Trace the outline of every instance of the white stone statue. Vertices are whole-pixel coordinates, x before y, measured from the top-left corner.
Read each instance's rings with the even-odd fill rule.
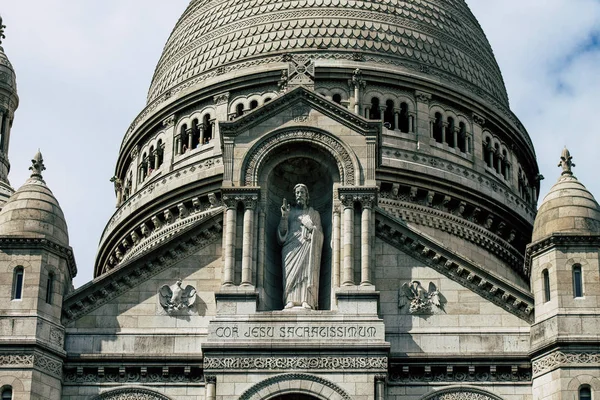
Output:
[[[283,298],[286,310],[297,306],[307,309],[316,309],[318,305],[318,296],[320,265],[323,240],[323,232],[319,213],[309,206],[309,195],[307,185],[299,184],[294,187],[294,193],[296,200],[296,205],[292,208],[284,197],[281,209],[282,218],[277,233],[279,243],[282,245],[283,284]]]

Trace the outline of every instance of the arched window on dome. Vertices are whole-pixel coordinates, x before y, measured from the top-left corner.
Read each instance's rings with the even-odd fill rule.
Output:
[[[394,118],[395,111],[394,110],[394,101],[392,100],[387,100],[386,103],[386,108],[384,112],[384,124],[387,124],[388,129],[392,130],[396,129]]]
[[[236,112],[235,117],[239,117],[243,115],[244,113],[244,105],[241,103],[239,103],[236,107]]]
[[[201,144],[208,144],[213,138],[213,125],[210,120],[211,120],[210,114],[206,114],[203,118],[203,132],[202,139],[203,143]]]
[[[448,117],[447,122],[447,124],[445,128],[445,143],[450,147],[454,148],[456,145],[456,138],[455,136],[456,134],[454,118],[450,117]]]
[[[487,167],[492,168],[492,161],[493,163],[492,154],[492,148],[491,139],[487,136],[485,140],[483,143],[483,150],[484,160],[487,166]]]
[[[510,172],[509,170],[510,168],[508,160],[508,155],[506,150],[502,150],[501,167],[501,173],[503,177],[505,180],[509,180]]]
[[[154,146],[151,146],[149,150],[148,161],[148,175],[151,175],[153,172],[155,168],[155,150]]]
[[[466,125],[464,122],[460,122],[459,125],[457,139],[458,141],[457,146],[459,150],[463,153],[467,153],[467,142]]]
[[[186,152],[187,151],[186,134],[187,128],[187,124],[183,124],[180,129],[180,132],[177,138],[176,144],[177,148],[177,154],[180,155]]]
[[[494,149],[492,153],[493,163],[493,167],[497,173],[500,173],[500,165],[501,159],[500,155],[501,155],[499,146],[497,143],[494,145]]]
[[[164,145],[162,139],[159,139],[157,143],[156,154],[156,168],[161,168],[159,167],[163,164],[164,158]]]
[[[192,120],[191,129],[189,140],[189,147],[191,151],[191,149],[195,149],[197,148],[199,144],[200,134],[200,130],[201,128],[199,124],[199,120],[197,119]]]
[[[592,400],[592,394],[591,389],[589,385],[582,385],[579,389],[579,391],[578,400]]]
[[[410,131],[410,122],[409,120],[410,118],[408,110],[408,105],[405,101],[400,104],[400,112],[398,118],[398,128],[401,132],[405,133],[409,133]]]
[[[21,300],[23,295],[24,275],[24,269],[22,266],[18,266],[14,269],[13,274],[12,297],[11,295],[12,300]]]
[[[378,97],[373,97],[371,100],[371,104],[368,117],[373,120],[377,120],[381,119],[380,101]]]
[[[146,153],[144,152],[142,156],[142,159],[140,167],[139,182],[144,182],[147,176],[148,172],[148,158]]]
[[[49,272],[48,275],[46,283],[46,292],[45,301],[47,304],[51,304],[53,299],[53,294],[54,286],[55,276],[53,272]]]
[[[341,104],[342,98],[341,94],[337,93],[332,96],[333,103],[334,102],[338,104]]]
[[[544,295],[544,302],[549,302],[551,299],[550,284],[550,280],[549,273],[547,269],[544,269],[542,272],[543,287]]]
[[[581,265],[577,264],[575,264],[572,269],[573,289],[574,296],[575,298],[579,298],[583,297],[583,284],[582,269]]]
[[[444,126],[442,116],[442,114],[438,112],[435,115],[435,119],[433,122],[432,136],[436,142],[441,143],[443,143],[443,134]]]
[[[12,388],[10,387],[6,387],[2,389],[1,396],[0,395],[1,400],[12,400],[13,396]]]
[[[250,109],[252,110],[257,108],[258,106],[258,101],[256,100],[252,100],[250,103]]]

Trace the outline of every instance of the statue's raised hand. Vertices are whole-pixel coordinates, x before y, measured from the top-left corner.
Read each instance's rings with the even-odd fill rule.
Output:
[[[284,197],[283,202],[281,209],[282,219],[287,220],[290,212],[290,205],[288,204],[286,199]]]

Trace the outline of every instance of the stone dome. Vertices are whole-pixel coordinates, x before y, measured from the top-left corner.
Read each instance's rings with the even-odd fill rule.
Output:
[[[5,236],[45,238],[63,246],[69,246],[67,225],[61,207],[42,177],[41,172],[44,168],[41,154],[38,152],[33,160],[32,175],[8,200],[0,212],[0,236]]]
[[[508,108],[508,98],[501,73],[486,37],[464,0],[299,0],[293,1],[267,0],[192,0],[175,27],[166,44],[155,71],[148,95],[148,103],[163,95],[168,96],[186,88],[226,73],[282,61],[286,54],[295,53],[309,54],[318,62],[342,60],[361,62],[362,68],[368,67],[398,70],[447,86],[454,90],[459,88]]]
[[[561,158],[561,164],[563,172],[557,183],[552,187],[542,202],[535,220],[532,241],[535,242],[545,238],[555,233],[561,234],[590,235],[600,234],[600,206],[592,195],[586,188],[571,172],[571,156],[566,148]]]

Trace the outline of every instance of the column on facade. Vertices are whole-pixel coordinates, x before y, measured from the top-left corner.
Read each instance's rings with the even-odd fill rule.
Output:
[[[0,111],[0,151],[5,152],[5,137],[7,132],[4,128],[4,121],[8,119],[5,112]]]
[[[396,130],[400,130],[400,111],[402,111],[398,109],[394,109],[394,129]]]
[[[202,146],[204,143],[204,133],[206,129],[204,122],[200,123],[200,121],[197,126],[197,128],[199,132],[199,139],[198,146]]]
[[[385,376],[381,375],[379,375],[375,377],[375,400],[385,400]]]
[[[226,222],[224,235],[225,237],[225,252],[224,267],[223,280],[222,284],[225,286],[232,286],[234,283],[235,252],[236,232],[237,206],[237,200],[233,197],[227,196],[223,196],[223,199],[226,206]]]
[[[415,117],[415,113],[410,113],[409,116],[409,131],[410,133],[414,133],[415,132],[414,125]]]
[[[333,211],[333,217],[332,226],[333,224],[332,241],[333,252],[332,279],[333,287],[335,288],[340,286],[340,260],[341,256],[340,251],[341,222],[340,213],[340,209],[339,205],[335,205]]]
[[[453,131],[453,143],[455,148],[459,148],[458,143],[458,134],[459,130],[456,128],[454,128]]]
[[[242,275],[241,286],[253,286],[252,271],[253,251],[254,237],[253,233],[254,227],[254,216],[257,199],[257,196],[248,196],[243,199],[244,207],[243,232],[242,255]]]
[[[187,139],[187,149],[190,150],[192,149],[193,139],[193,130],[192,128],[188,128],[186,131]]]
[[[362,211],[361,222],[361,285],[372,285],[371,268],[371,217],[374,198],[372,195],[363,195],[361,198]]]
[[[353,268],[353,253],[354,219],[354,200],[353,196],[347,195],[343,195],[341,198],[344,212],[343,213],[344,220],[343,224],[344,228],[343,243],[343,258],[342,281],[342,285],[347,286],[354,285]]]
[[[216,400],[216,376],[212,375],[209,375],[205,376],[205,384],[206,382],[205,391],[205,399],[208,400]]]

